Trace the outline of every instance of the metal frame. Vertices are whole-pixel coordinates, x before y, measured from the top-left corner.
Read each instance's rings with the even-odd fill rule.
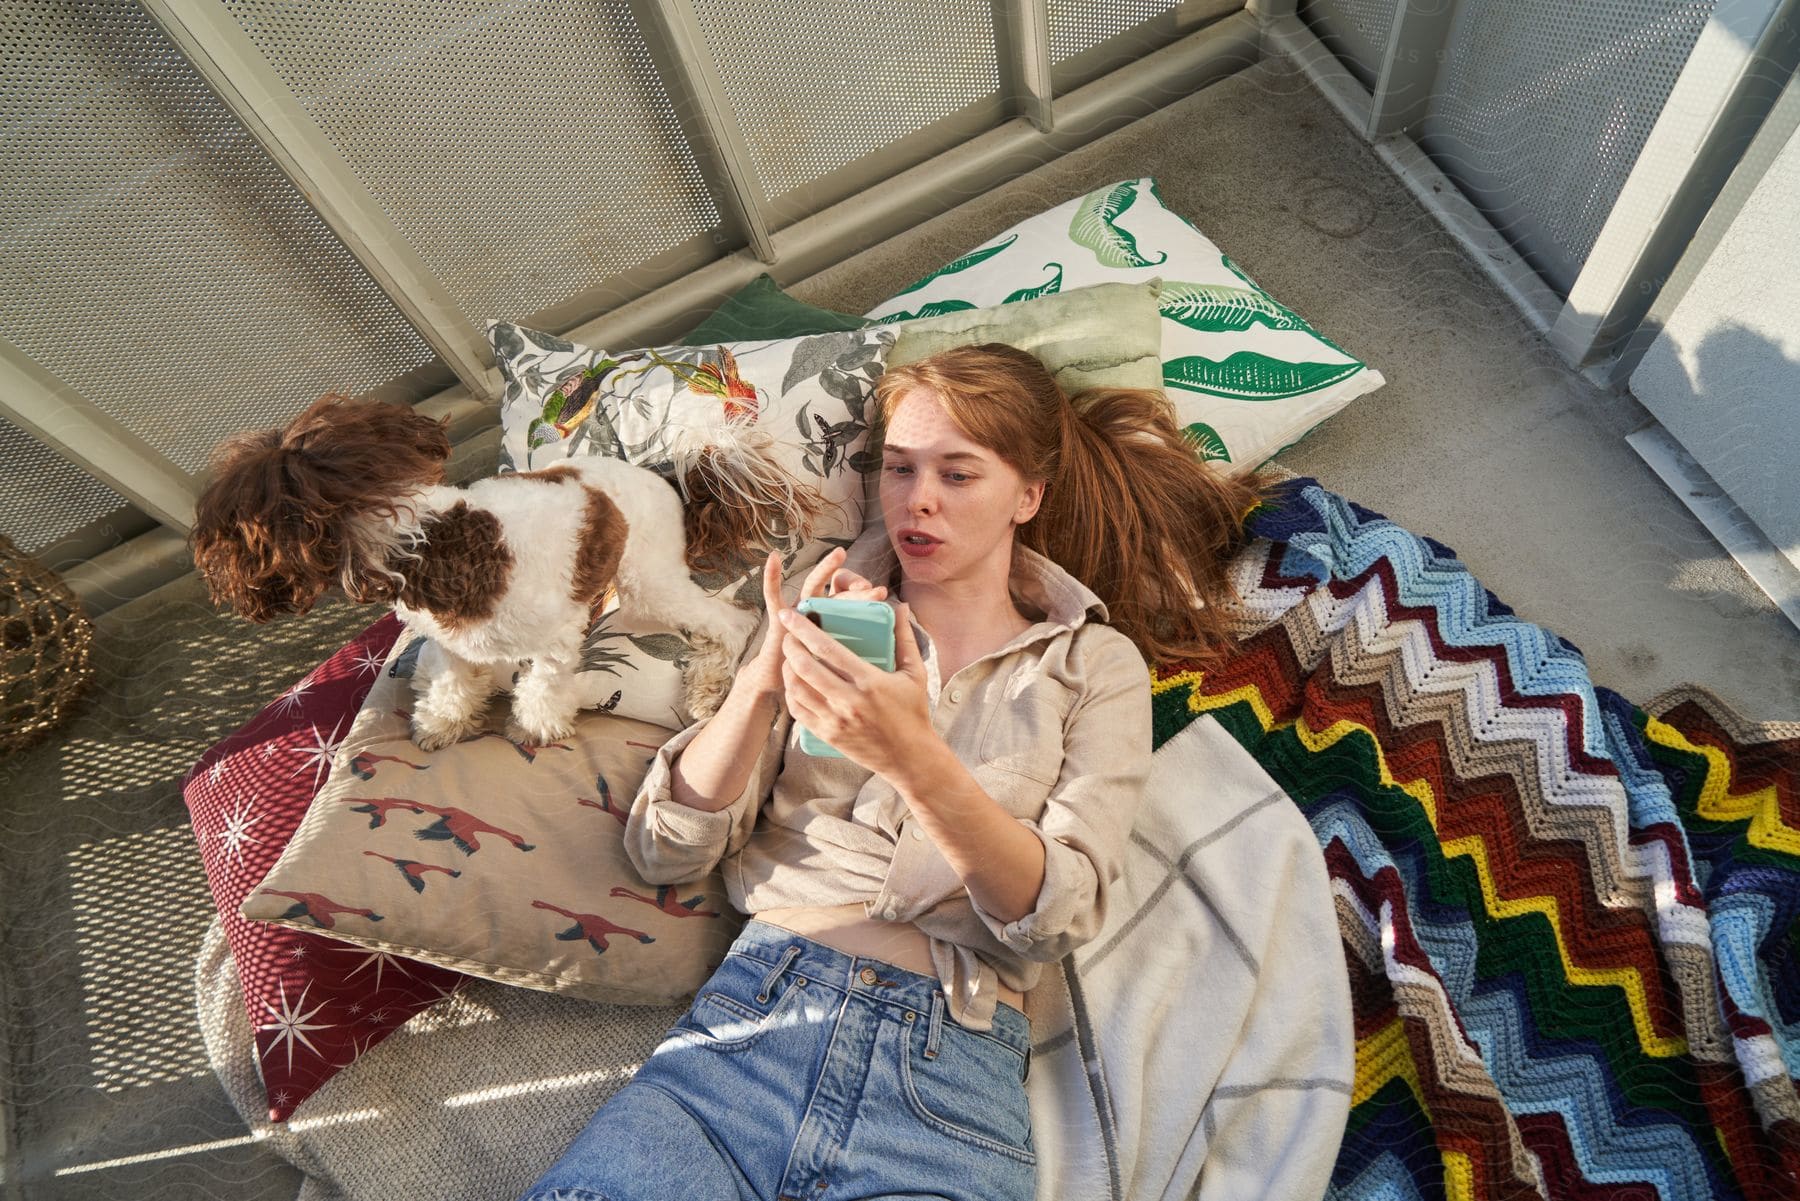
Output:
[[[735,229],[759,260],[773,264],[775,255],[766,190],[749,154],[747,142],[714,64],[715,60],[690,0],[630,0],[630,5],[663,83],[667,88],[689,144],[701,160],[702,175],[728,228]]]
[[[1423,119],[1442,60],[1442,51],[1457,10],[1455,3],[1444,0],[1399,0],[1371,101],[1365,136],[1372,141],[1409,132]]]
[[[1371,94],[1341,60],[1297,15],[1294,0],[1249,0],[1245,9],[1259,19],[1264,54],[1289,58],[1301,68],[1308,80],[1337,111],[1342,119],[1367,140],[1374,108]]]
[[[92,561],[122,545],[163,527],[154,519],[132,504],[122,502],[116,509],[58,537],[32,552],[33,558],[53,571],[60,572]]]
[[[165,32],[179,51],[407,319],[472,392],[497,402],[502,387],[484,336],[418,254],[229,12],[218,1],[138,0],[143,10]]]
[[[87,615],[94,618],[180,578],[194,569],[186,537],[172,529],[157,527],[104,554],[62,570],[60,576],[80,602]]]
[[[1014,120],[1014,113],[998,88],[994,93],[947,114],[771,199],[771,206],[777,214],[783,229],[870,189],[885,186],[888,179]]]
[[[1294,0],[1249,0],[1263,22],[1265,49],[1291,56],[1347,123],[1354,127],[1569,365],[1601,388],[1617,387],[1634,371],[1666,314],[1673,309],[1777,154],[1800,125],[1800,34],[1795,17],[1800,0],[1718,0],[1567,297],[1561,297],[1529,266],[1408,135],[1425,111],[1458,0],[1429,11],[1423,0],[1400,0],[1374,91],[1367,90],[1298,17]],[[1653,420],[1624,438],[1790,620],[1800,627],[1800,573],[1665,428]]]
[[[0,339],[0,413],[158,520],[184,533],[192,527],[198,485],[194,477],[80,394],[39,365],[8,340]]]
[[[1215,22],[1102,78],[1051,100],[1050,132],[1025,121],[1007,121],[882,181],[878,185],[768,234],[770,258],[760,257],[752,246],[717,259],[569,331],[568,337],[600,345],[646,345],[672,339],[691,325],[694,313],[749,282],[765,266],[780,283],[793,284],[954,207],[965,197],[991,189],[1252,64],[1262,56],[1257,21],[1242,10]],[[189,567],[181,534],[157,529],[64,574],[71,586],[96,613],[179,576]],[[493,397],[465,382],[419,404],[422,411],[451,416],[455,431],[485,432],[457,446],[459,455],[492,436]],[[127,495],[140,490],[98,468],[84,455],[70,456]]]
[[[1054,128],[1053,95],[1049,38],[1048,0],[994,0],[996,41],[999,54],[1002,93],[1006,96],[1013,112],[1029,121],[1039,132],[1050,133]]]
[[[1654,421],[1624,436],[1627,443],[1707,529],[1734,560],[1795,626],[1800,629],[1800,571],[1770,540],[1760,527],[1731,500],[1728,494],[1665,427]]]
[[[784,286],[800,281],[1025,173],[1218,80],[1254,64],[1261,56],[1256,19],[1242,10],[1153,53],[1112,74],[1053,100],[1052,132],[1047,133],[1024,121],[1009,121],[774,233],[777,256],[768,273]],[[763,267],[743,251],[708,265],[564,334],[586,344],[605,346],[649,345],[677,335],[692,324],[694,312],[748,282]]]
[[[1658,291],[1642,323],[1622,342],[1614,357],[1605,364],[1609,384],[1628,381],[1664,326],[1777,157],[1800,129],[1800,74],[1794,74],[1727,181],[1665,283]]]
[[[1760,124],[1771,111],[1800,54],[1800,32],[1794,19],[1800,0],[1783,0],[1771,9],[1766,0],[1719,0],[1694,46],[1550,332],[1550,341],[1573,367],[1584,369],[1621,348],[1640,325]],[[1612,380],[1616,373],[1603,366],[1598,374]]]
[[[1178,0],[1168,15],[1177,30],[1185,36],[1218,19],[1249,7],[1247,0]]]
[[[1423,113],[1459,0],[1400,0],[1374,92],[1367,89],[1297,15],[1296,0],[1249,0],[1248,7],[1261,20],[1265,51],[1291,57],[1345,121],[1366,139],[1412,193],[1569,364],[1599,386],[1613,386],[1622,376],[1616,357],[1629,350],[1637,331],[1741,154],[1800,58],[1800,31],[1794,16],[1800,0],[1783,0],[1771,10],[1767,0],[1719,0],[1568,297],[1551,288],[1407,134]]]
[[[1399,89],[1409,87],[1399,72],[1383,70],[1390,85],[1378,112],[1376,99],[1296,14],[1294,0],[1251,0],[1250,8],[1261,16],[1265,52],[1290,57],[1350,127],[1358,132],[1427,212],[1435,219],[1539,333],[1548,333],[1564,301],[1404,131],[1373,137],[1370,130],[1406,120],[1412,105]],[[1410,0],[1397,12],[1396,27],[1409,26]]]

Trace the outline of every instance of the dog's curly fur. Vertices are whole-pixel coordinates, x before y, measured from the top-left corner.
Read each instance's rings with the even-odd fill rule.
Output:
[[[415,673],[414,739],[426,750],[478,733],[496,667],[531,660],[513,688],[513,733],[539,745],[569,734],[580,699],[573,680],[586,627],[611,588],[627,615],[689,636],[688,707],[698,717],[715,711],[760,616],[709,595],[689,577],[694,565],[742,564],[807,533],[825,503],[766,457],[767,435],[740,421],[678,435],[675,479],[607,457],[572,459],[541,470],[500,475],[458,489],[443,484],[449,445],[442,424],[398,403],[371,403],[328,394],[282,428],[234,435],[215,448],[211,481],[200,498],[189,545],[214,600],[257,622],[308,610],[334,584],[355,602],[388,604],[432,642],[434,670]]]

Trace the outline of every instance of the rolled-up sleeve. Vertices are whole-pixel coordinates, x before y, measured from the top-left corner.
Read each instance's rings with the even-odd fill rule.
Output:
[[[1110,887],[1123,871],[1130,830],[1142,801],[1152,755],[1152,704],[1149,669],[1142,655],[1125,635],[1105,625],[1089,624],[1077,633],[1083,651],[1085,684],[1065,723],[1063,767],[1038,821],[1021,820],[1045,845],[1045,875],[1034,909],[1013,922],[1002,922],[974,903],[974,911],[1001,943],[1029,961],[1055,962],[1094,937],[1103,926]]]
[[[787,733],[792,720],[783,707],[762,745],[744,788],[728,806],[716,811],[703,811],[683,804],[672,796],[672,768],[683,750],[714,719],[704,718],[683,730],[660,747],[635,796],[627,819],[624,840],[627,856],[647,884],[676,884],[698,880],[716,867],[722,858],[739,850],[750,837],[758,813],[780,770]]]

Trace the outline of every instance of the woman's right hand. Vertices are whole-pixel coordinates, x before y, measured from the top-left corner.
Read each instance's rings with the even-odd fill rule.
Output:
[[[756,657],[745,668],[739,681],[778,697],[783,695],[783,643],[786,632],[778,616],[785,606],[781,594],[781,557],[772,551],[764,564],[762,583],[768,626],[764,641]],[[858,574],[840,567],[848,553],[841,547],[834,547],[808,574],[802,584],[798,600],[818,596],[877,601],[886,599],[888,590],[885,585],[874,585]]]

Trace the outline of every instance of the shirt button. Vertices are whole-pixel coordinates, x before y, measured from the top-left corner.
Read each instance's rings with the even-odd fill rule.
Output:
[[[912,829],[912,837],[916,840],[923,840],[925,836],[923,830],[919,826],[915,825]]]
[[[962,698],[962,693],[960,689],[956,689],[951,692],[950,699],[952,703],[960,702]]]
[[[864,967],[859,974],[860,981],[866,985],[871,985],[875,983],[877,978],[876,972],[872,968]]]

